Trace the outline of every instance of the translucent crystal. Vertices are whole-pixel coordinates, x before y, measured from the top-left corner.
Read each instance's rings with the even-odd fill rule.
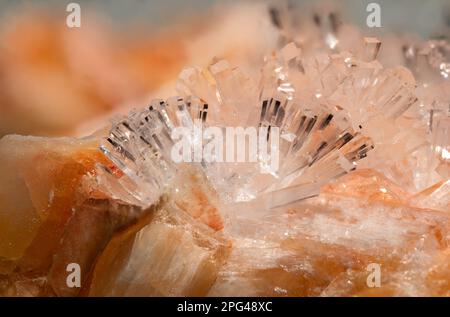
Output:
[[[364,40],[365,47],[364,50],[364,57],[363,59],[367,61],[371,61],[375,60],[377,56],[381,46],[381,42],[379,39],[371,37],[365,37]]]
[[[450,164],[450,108],[447,115],[444,114],[437,118],[436,119],[436,123],[433,129],[433,144],[434,150],[436,154],[442,162],[444,164]]]
[[[194,93],[198,95],[153,102],[149,110],[136,111],[115,123],[102,150],[136,185],[145,204],[151,203],[170,185],[171,179],[177,172],[177,166],[171,160],[169,152],[174,142],[169,134],[174,127],[180,126],[193,129],[196,117],[204,128],[217,125],[222,128],[232,125],[251,123],[265,133],[269,142],[273,139],[271,128],[276,127],[281,130],[280,147],[270,149],[279,152],[282,159],[279,169],[272,169],[260,155],[258,162],[221,164],[200,159],[196,160],[215,190],[219,192],[223,199],[232,201],[252,199],[276,191],[277,201],[284,204],[316,194],[320,185],[355,168],[357,161],[365,157],[367,152],[374,148],[370,138],[360,138],[357,131],[348,118],[352,112],[335,106],[327,100],[327,96],[341,87],[350,84],[350,78],[361,80],[361,76],[375,76],[375,73],[358,72],[359,68],[364,69],[364,62],[352,61],[358,65],[352,72],[348,66],[350,55],[302,59],[301,52],[293,42],[266,61],[260,81],[259,94],[252,84],[253,80],[245,77],[237,68],[232,68],[226,61],[220,60],[214,62],[205,70],[194,68],[183,71],[179,83],[180,94]],[[397,117],[413,102],[400,94],[404,88],[407,97],[411,94],[409,85],[396,78],[397,73],[385,72],[386,80],[395,81],[396,86],[390,82],[384,84],[394,87],[396,95],[377,102],[383,104],[393,100],[386,107],[395,112],[392,116]],[[202,136],[190,135],[191,148],[199,147],[200,153],[204,148]],[[369,86],[370,78],[365,85],[367,94],[373,94],[380,88]],[[305,79],[313,79],[314,83],[308,91],[303,84]],[[261,169],[265,170],[274,177],[259,176]],[[300,184],[303,190],[294,192],[292,187]],[[259,109],[259,121],[255,121],[255,109]],[[225,186],[233,179],[233,186]],[[361,87],[349,87],[354,90]],[[380,107],[379,111],[386,111]]]

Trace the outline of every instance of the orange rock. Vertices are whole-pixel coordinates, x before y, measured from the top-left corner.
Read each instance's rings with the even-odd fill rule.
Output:
[[[336,181],[324,186],[321,191],[329,194],[342,195],[363,198],[369,201],[379,201],[387,203],[405,203],[408,198],[409,194],[382,174],[374,170],[358,170],[348,174]]]
[[[98,144],[93,138],[82,141],[71,139],[50,139],[12,136],[3,138],[0,142],[1,161],[0,168],[4,177],[0,183],[1,190],[0,211],[1,240],[0,245],[1,273],[5,281],[25,280],[30,274],[36,278],[45,280],[50,273],[51,292],[59,295],[76,294],[78,289],[67,290],[65,283],[66,265],[75,262],[80,264],[84,273],[88,272],[97,255],[103,248],[116,230],[123,225],[134,221],[140,214],[140,209],[132,206],[121,207],[113,202],[89,199],[95,189],[82,187],[84,178],[95,176],[97,164],[109,165],[110,164],[97,148]],[[64,275],[63,284],[61,276]]]
[[[91,278],[91,283],[85,293],[92,296],[202,296],[206,295],[216,279],[217,274],[227,257],[231,246],[221,235],[176,207],[170,203],[164,203],[159,210],[155,209],[152,217],[143,227],[139,226],[118,235],[112,239],[98,260]]]

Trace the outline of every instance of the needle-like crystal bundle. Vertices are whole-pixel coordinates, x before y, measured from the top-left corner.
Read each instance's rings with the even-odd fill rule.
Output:
[[[290,43],[266,61],[258,82],[246,76],[237,68],[233,68],[224,60],[215,61],[206,69],[192,68],[184,70],[179,80],[179,92],[183,97],[175,97],[165,101],[155,99],[147,109],[135,111],[114,123],[109,135],[101,149],[134,184],[131,188],[139,188],[134,193],[142,203],[149,204],[168,188],[179,167],[171,158],[171,151],[175,141],[172,137],[173,129],[180,126],[191,129],[199,123],[203,128],[214,126],[224,129],[245,124],[244,128],[249,127],[262,128],[268,140],[274,137],[271,132],[276,127],[280,130],[279,143],[270,151],[279,151],[280,165],[275,169],[261,159],[250,164],[197,161],[196,168],[206,175],[212,186],[221,196],[224,201],[243,201],[262,198],[267,201],[272,208],[317,195],[321,186],[333,179],[355,169],[357,161],[366,157],[378,138],[377,124],[391,124],[417,100],[414,94],[414,80],[408,70],[403,68],[385,69],[376,61],[367,62],[359,60],[348,53],[329,55],[325,54],[310,58],[303,57],[300,50],[294,43]],[[206,146],[200,136],[194,133],[188,137],[193,149]]]

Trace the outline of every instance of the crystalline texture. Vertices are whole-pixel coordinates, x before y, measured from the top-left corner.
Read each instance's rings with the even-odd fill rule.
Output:
[[[259,122],[255,122],[254,128],[266,128],[268,140],[271,136],[270,127],[279,127],[282,133],[280,149],[282,159],[279,170],[268,170],[273,177],[260,177],[260,168],[264,168],[264,161],[255,162],[232,188],[239,186],[246,188],[248,197],[266,196],[273,191],[279,203],[284,204],[317,194],[318,188],[329,180],[353,170],[357,161],[363,158],[374,146],[369,138],[360,136],[350,124],[346,110],[331,106],[326,99],[312,95],[331,88],[320,80],[332,70],[327,70],[330,64],[342,65],[341,79],[333,84],[335,89],[342,83],[358,74],[349,75],[344,57],[322,60],[319,72],[313,67],[311,77],[317,76],[317,83],[322,83],[313,91],[308,91],[312,98],[306,101],[301,93],[297,94],[297,87],[301,87],[303,71],[294,65],[301,61],[300,51],[293,44],[289,44],[267,64],[262,74],[258,96],[255,89],[242,90],[253,86],[250,79],[245,79],[246,85],[233,87],[229,84],[239,82],[245,78],[237,69],[233,69],[224,61],[218,61],[203,71],[196,69],[185,70],[180,80],[182,93],[196,93],[200,95],[174,98],[164,101],[153,101],[148,109],[136,111],[115,123],[102,148],[103,152],[134,182],[142,193],[139,194],[144,205],[152,202],[170,185],[171,179],[177,172],[177,166],[171,161],[170,150],[175,141],[171,139],[172,128],[179,126],[193,129],[196,118],[205,127],[216,125],[227,126],[227,122],[239,123],[233,118],[216,117],[217,112],[237,116],[237,109],[250,109],[250,113],[259,106]],[[227,192],[221,180],[242,173],[241,164],[231,164],[225,170],[215,164],[203,162],[197,167],[202,169],[219,193]],[[192,134],[189,139],[193,148],[205,146]],[[225,194],[232,200],[240,199],[240,191]],[[237,117],[246,117],[249,112],[244,112]],[[305,64],[312,65],[310,60],[304,60]],[[240,96],[236,99],[229,99],[234,95]],[[387,73],[387,79],[395,77]],[[373,92],[367,87],[368,94]],[[404,107],[396,111],[401,113]],[[200,100],[208,100],[207,104]]]
[[[196,222],[189,216],[168,201],[164,206],[153,214],[149,223],[144,226],[138,232],[129,231],[119,235],[112,239],[99,259],[92,277],[89,295],[98,296],[205,296],[216,278],[217,273],[226,258],[230,244],[218,233],[200,222]]]
[[[450,241],[448,140],[448,106],[450,101],[447,78],[448,42],[441,40],[380,51],[381,40],[374,38],[363,38],[355,28],[340,23],[336,10],[320,9],[299,19],[294,8],[279,9],[275,5],[270,12],[273,22],[280,31],[281,49],[267,56],[259,76],[249,76],[225,60],[215,59],[205,68],[189,67],[181,73],[177,86],[180,97],[151,101],[147,108],[135,110],[114,121],[108,135],[84,140],[63,140],[8,137],[0,141],[2,178],[0,184],[0,295],[179,296],[395,296],[448,296],[450,288]],[[261,128],[263,139],[275,140],[277,127],[280,131],[280,166],[275,169],[262,154],[256,162],[211,162],[194,155],[213,139],[202,140],[197,130],[211,127],[224,131],[229,127]],[[194,129],[187,136],[194,162],[174,163],[171,158],[172,134],[179,127]],[[78,262],[82,270],[81,289],[67,287],[66,264]],[[406,67],[386,68],[375,58],[398,49]],[[367,281],[369,267],[381,265],[381,286],[372,288]]]

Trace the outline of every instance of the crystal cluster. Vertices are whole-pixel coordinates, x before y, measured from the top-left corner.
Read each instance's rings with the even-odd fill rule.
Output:
[[[320,186],[332,179],[355,169],[357,161],[364,157],[374,147],[369,128],[377,123],[388,124],[411,106],[417,100],[413,95],[411,77],[406,69],[382,70],[378,62],[366,63],[344,54],[307,59],[302,57],[299,49],[293,43],[286,46],[266,64],[259,82],[246,77],[237,68],[233,68],[224,60],[217,61],[204,70],[193,68],[184,70],[179,81],[179,90],[183,97],[177,97],[164,101],[155,99],[147,109],[134,112],[114,124],[102,150],[126,175],[133,187],[145,190],[138,199],[150,204],[176,174],[177,167],[171,162],[170,151],[175,141],[170,138],[175,126],[192,127],[196,118],[202,125],[223,127],[244,124],[257,127],[266,127],[267,138],[271,137],[271,128],[276,127],[281,130],[281,141],[278,148],[272,150],[279,151],[282,158],[279,170],[267,170],[270,176],[262,177],[258,166],[247,166],[243,175],[242,164],[230,164],[225,172],[217,163],[199,162],[198,168],[208,176],[215,190],[222,192],[235,175],[240,175],[234,184],[239,191],[222,198],[229,201],[258,199],[265,196],[274,206],[283,205],[317,194]],[[192,135],[191,141],[193,149],[199,140]],[[361,104],[371,105],[363,111],[357,107]],[[387,85],[391,90],[381,92]],[[367,133],[363,126],[369,127]]]
[[[182,70],[176,86],[178,96],[163,100],[154,100],[147,107],[131,111],[128,115],[114,119],[108,130],[83,139],[50,139],[7,136],[0,141],[0,171],[4,176],[0,184],[0,291],[2,295],[23,296],[394,296],[450,296],[450,96],[448,87],[449,43],[445,40],[435,40],[424,43],[405,43],[400,40],[390,48],[403,55],[402,65],[383,67],[383,41],[374,37],[362,37],[353,26],[342,24],[336,12],[325,10],[297,20],[299,13],[291,9],[271,7],[268,16],[279,30],[279,47],[266,57],[258,73],[250,74],[222,59],[215,59],[206,67],[192,67]],[[191,162],[174,163],[171,152],[176,142],[173,132],[180,127],[195,131],[187,137],[193,156],[211,145],[212,139],[202,140],[195,130],[215,127],[224,132],[229,127],[252,127],[263,131],[262,138],[273,144],[268,156],[249,162],[220,162],[198,158]],[[81,267],[80,287],[68,287],[66,267],[72,262]],[[379,282],[372,285],[372,267],[379,267]],[[268,162],[279,152],[279,165],[276,169]],[[273,143],[275,132],[279,130],[279,143]]]

